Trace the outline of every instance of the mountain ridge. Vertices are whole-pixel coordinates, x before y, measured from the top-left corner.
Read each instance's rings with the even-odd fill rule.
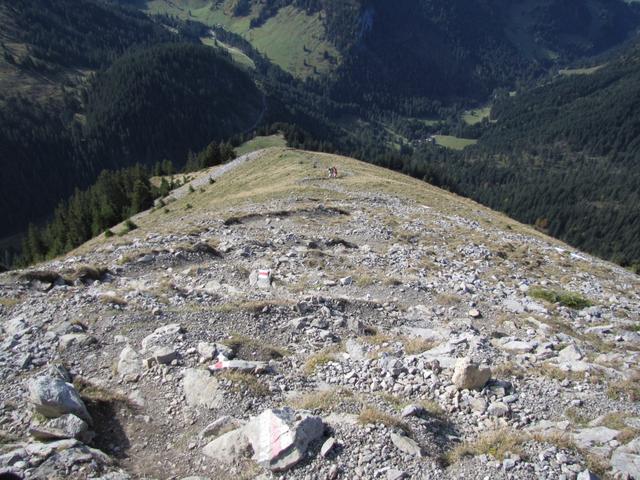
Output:
[[[131,478],[199,475],[212,480],[229,476],[303,479],[338,472],[346,477],[372,477],[379,471],[425,478],[538,478],[542,470],[555,477],[563,471],[635,475],[633,459],[637,457],[638,380],[640,279],[619,266],[591,257],[486,208],[406,176],[341,156],[281,148],[257,151],[209,184],[206,170],[182,196],[135,219],[138,227],[113,237],[96,239],[67,255],[26,270],[0,274],[0,328],[10,336],[0,346],[0,402],[12,408],[0,413],[12,436],[0,448],[0,462],[11,459],[10,472],[40,478],[71,474]],[[46,396],[49,385],[73,395],[75,417],[61,416],[64,406]],[[291,433],[293,454],[270,436],[269,424]],[[42,437],[77,438],[43,444]],[[326,176],[330,166],[338,168],[337,179]],[[63,421],[82,428],[61,431]]]

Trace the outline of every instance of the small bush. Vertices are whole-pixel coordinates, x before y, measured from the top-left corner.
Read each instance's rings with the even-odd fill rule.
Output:
[[[107,229],[104,233],[105,238],[110,238],[114,236],[115,235],[113,231],[109,229]]]
[[[124,224],[124,229],[117,235],[122,236],[123,236],[132,231],[138,228],[138,227],[131,219],[127,219]]]
[[[592,306],[593,303],[579,294],[574,292],[558,291],[550,290],[537,287],[532,289],[528,292],[530,297],[546,301],[550,303],[556,303],[576,310],[580,310]]]

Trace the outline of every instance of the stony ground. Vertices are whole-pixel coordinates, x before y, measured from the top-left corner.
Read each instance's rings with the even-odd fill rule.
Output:
[[[108,239],[97,239],[65,258],[0,276],[0,477],[5,478],[281,478],[285,479],[594,478],[640,478],[640,277],[583,254],[477,205],[400,176],[346,159],[278,149],[262,152],[220,178],[140,218],[139,229]],[[338,164],[341,178],[331,180],[323,177],[328,164]],[[252,183],[275,175],[269,191]]]

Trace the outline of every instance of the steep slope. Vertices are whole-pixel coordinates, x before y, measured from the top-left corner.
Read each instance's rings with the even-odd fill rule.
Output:
[[[492,112],[493,123],[488,125],[477,146],[468,150],[458,159],[432,165],[437,177],[456,190],[528,223],[535,223],[552,234],[582,248],[627,266],[640,266],[640,197],[640,135],[640,48],[636,45],[597,70],[584,70],[584,74],[558,77],[537,88],[520,92],[514,97],[505,97],[496,102]]]
[[[193,184],[165,198],[166,207],[136,216],[137,229],[117,238],[96,238],[68,256],[37,267],[37,271],[0,274],[0,326],[6,339],[0,349],[0,420],[12,436],[2,442],[0,465],[35,478],[71,471],[71,478],[123,469],[122,477],[256,478],[378,477],[538,479],[542,471],[552,479],[570,471],[636,475],[638,453],[638,373],[640,279],[632,273],[577,251],[483,207],[413,179],[343,157],[273,147],[198,175]],[[29,436],[70,436],[32,411],[43,411],[40,386],[54,383],[63,370],[49,367],[54,359],[66,367],[89,412],[75,405],[76,416],[92,416],[95,439],[75,429],[79,442],[59,441],[45,446]],[[492,381],[487,382],[486,369],[462,364],[464,357],[490,365]],[[329,166],[338,167],[338,179],[325,176]],[[118,463],[85,445],[100,448]],[[66,425],[83,424],[66,416]],[[40,374],[50,377],[27,383]]]
[[[201,45],[162,43],[156,46],[136,49],[135,53],[122,56],[109,67],[98,74],[80,92],[71,87],[61,95],[62,99],[41,104],[35,99],[0,98],[3,107],[0,114],[0,150],[3,154],[2,161],[3,174],[0,180],[0,210],[5,220],[0,227],[0,236],[24,230],[29,222],[38,221],[52,212],[52,207],[75,190],[91,183],[103,169],[124,167],[139,163],[149,165],[168,159],[178,166],[184,165],[189,151],[198,151],[214,140],[221,140],[255,127],[261,120],[265,107],[262,94],[248,74],[237,67],[225,53]],[[7,94],[16,93],[10,89]]]
[[[147,3],[147,11],[168,13],[214,25],[220,24],[242,35],[267,56],[292,73],[302,77],[332,72],[331,91],[335,99],[380,107],[413,115],[426,115],[433,111],[437,102],[451,103],[457,100],[483,100],[497,87],[513,83],[515,79],[533,75],[553,64],[598,53],[624,41],[638,25],[638,9],[619,0],[583,0],[576,2],[561,0],[521,0],[514,2],[502,0],[468,1],[415,0],[393,3],[384,0],[314,1],[288,0],[254,1],[152,0]]]

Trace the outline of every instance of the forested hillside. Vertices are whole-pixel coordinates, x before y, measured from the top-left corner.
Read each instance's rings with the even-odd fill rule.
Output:
[[[222,139],[254,127],[263,107],[261,94],[250,77],[209,47],[185,44],[173,44],[143,50],[122,57],[96,79],[88,93],[86,113],[87,119],[85,131],[89,150],[94,158],[105,157],[100,163],[105,168],[121,167],[137,162],[152,164],[163,159],[168,159],[178,166],[185,162],[189,151],[199,151],[213,139]]]
[[[449,157],[446,161],[433,161],[428,150],[420,154],[430,162],[430,175],[438,182],[542,229],[577,246],[628,266],[640,267],[640,131],[640,47],[635,46],[618,59],[598,70],[583,74],[559,77],[549,83],[529,91],[520,91],[516,97],[504,96],[493,108],[493,120],[477,145],[464,151],[462,155]]]
[[[50,214],[57,203],[71,194],[75,188],[88,186],[103,169],[125,167],[138,163],[151,164],[166,159],[183,165],[190,150],[197,151],[213,140],[221,140],[253,126],[263,110],[262,96],[251,78],[235,66],[224,52],[193,43],[187,34],[173,33],[140,12],[92,0],[50,2],[36,0],[0,3],[0,22],[7,27],[2,36],[12,41],[6,43],[0,102],[0,149],[2,153],[2,175],[0,179],[0,202],[3,220],[0,230],[0,237],[20,231],[31,221],[37,221]],[[78,81],[70,81],[66,71],[80,72]],[[19,80],[29,78],[31,89],[25,91]],[[46,92],[43,96],[34,95],[34,90]]]
[[[288,45],[290,55],[305,53],[304,66],[308,68],[318,67],[324,72],[326,61],[332,60],[331,75],[312,76],[313,80],[322,83],[327,94],[338,102],[355,102],[368,109],[373,107],[414,116],[430,116],[443,104],[484,101],[496,87],[512,85],[516,80],[538,75],[552,64],[562,64],[575,58],[598,53],[625,40],[638,24],[637,8],[619,0],[527,0],[473,0],[411,0],[400,2],[381,0],[285,0],[253,1],[149,0],[145,4],[149,12],[163,12],[213,25],[223,24],[227,28],[242,35],[268,57],[280,58],[280,52],[274,50],[291,32],[281,12],[292,8],[305,13],[309,22],[320,17],[325,31],[316,33],[314,38],[300,37],[298,44]],[[319,59],[310,45],[319,42],[321,36],[340,53],[335,59],[327,48],[324,56]],[[264,25],[279,29],[269,35],[269,42],[262,42]],[[292,68],[291,73],[300,74],[306,69]],[[279,62],[286,69],[290,68],[288,62]]]

